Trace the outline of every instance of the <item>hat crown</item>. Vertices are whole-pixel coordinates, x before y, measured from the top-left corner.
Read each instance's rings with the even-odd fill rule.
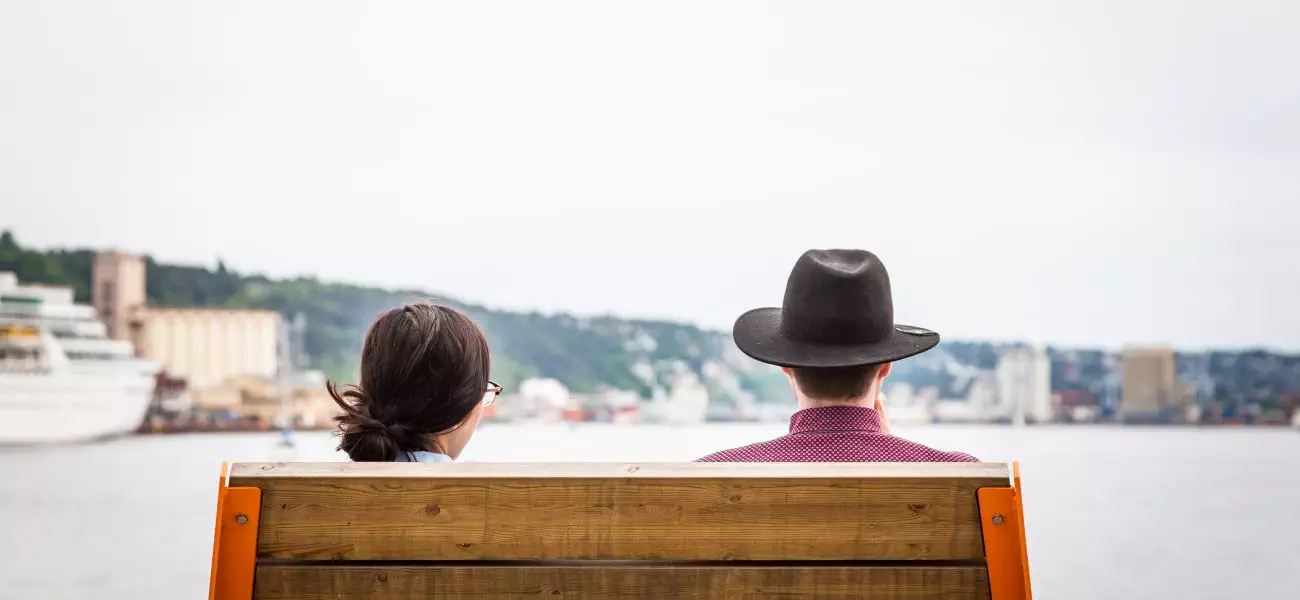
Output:
[[[882,342],[890,338],[894,328],[892,293],[888,272],[878,257],[868,250],[808,250],[797,261],[788,279],[781,311],[780,334],[788,339],[815,344],[858,344]]]

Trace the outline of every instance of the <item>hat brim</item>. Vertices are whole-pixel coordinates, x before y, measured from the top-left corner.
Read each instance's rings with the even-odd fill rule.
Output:
[[[869,344],[815,344],[786,338],[780,334],[781,308],[772,307],[751,310],[740,316],[733,327],[733,340],[742,352],[758,361],[784,367],[851,367],[886,363],[917,355],[935,347],[940,341],[939,333],[915,327],[898,324],[887,339]]]

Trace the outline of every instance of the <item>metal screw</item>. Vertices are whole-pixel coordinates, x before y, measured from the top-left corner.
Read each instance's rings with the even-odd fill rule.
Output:
[[[236,520],[239,525],[243,525],[247,524],[248,520],[247,514],[240,513],[236,515]]]
[[[993,525],[1002,525],[1004,521],[1003,515],[999,514],[994,514],[992,518]]]

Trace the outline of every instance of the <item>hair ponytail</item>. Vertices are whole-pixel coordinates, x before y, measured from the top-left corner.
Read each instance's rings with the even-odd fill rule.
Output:
[[[342,411],[336,418],[340,440],[338,448],[356,462],[387,462],[397,460],[402,453],[425,450],[443,451],[437,445],[437,437],[460,427],[481,404],[488,382],[490,359],[486,338],[476,324],[462,313],[448,307],[419,303],[389,310],[375,320],[367,334],[361,357],[359,385],[338,386],[327,381],[326,390]]]
[[[326,387],[329,394],[342,411],[335,419],[339,426],[340,441],[338,449],[348,454],[351,460],[359,462],[391,462],[396,460],[404,445],[410,445],[411,440],[402,438],[419,438],[403,426],[390,427],[370,414],[371,403],[363,388],[351,385],[337,387],[331,382],[327,382]]]

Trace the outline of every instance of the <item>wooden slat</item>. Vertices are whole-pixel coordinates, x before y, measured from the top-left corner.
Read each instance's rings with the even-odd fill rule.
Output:
[[[727,566],[679,567],[647,566],[479,566],[468,563],[462,566],[324,566],[272,565],[258,567],[254,598],[261,600],[307,600],[472,598],[480,600],[530,598],[596,599],[621,598],[671,599],[786,598],[901,600],[987,600],[990,595],[986,570],[971,566]]]
[[[426,463],[396,462],[384,463],[316,462],[293,463],[274,462],[270,463],[235,463],[231,466],[230,485],[242,485],[251,480],[312,477],[319,478],[384,477],[399,478],[453,475],[462,478],[719,478],[751,477],[756,478],[868,478],[891,477],[924,478],[964,478],[969,477],[998,479],[1009,486],[1011,469],[1007,463],[473,463]]]
[[[442,464],[243,464],[232,469],[231,486],[257,486],[263,489],[259,557],[363,560],[654,559],[691,560],[966,560],[984,557],[975,491],[980,487],[1010,485],[1005,465],[883,465],[879,464],[729,465],[448,465]]]

